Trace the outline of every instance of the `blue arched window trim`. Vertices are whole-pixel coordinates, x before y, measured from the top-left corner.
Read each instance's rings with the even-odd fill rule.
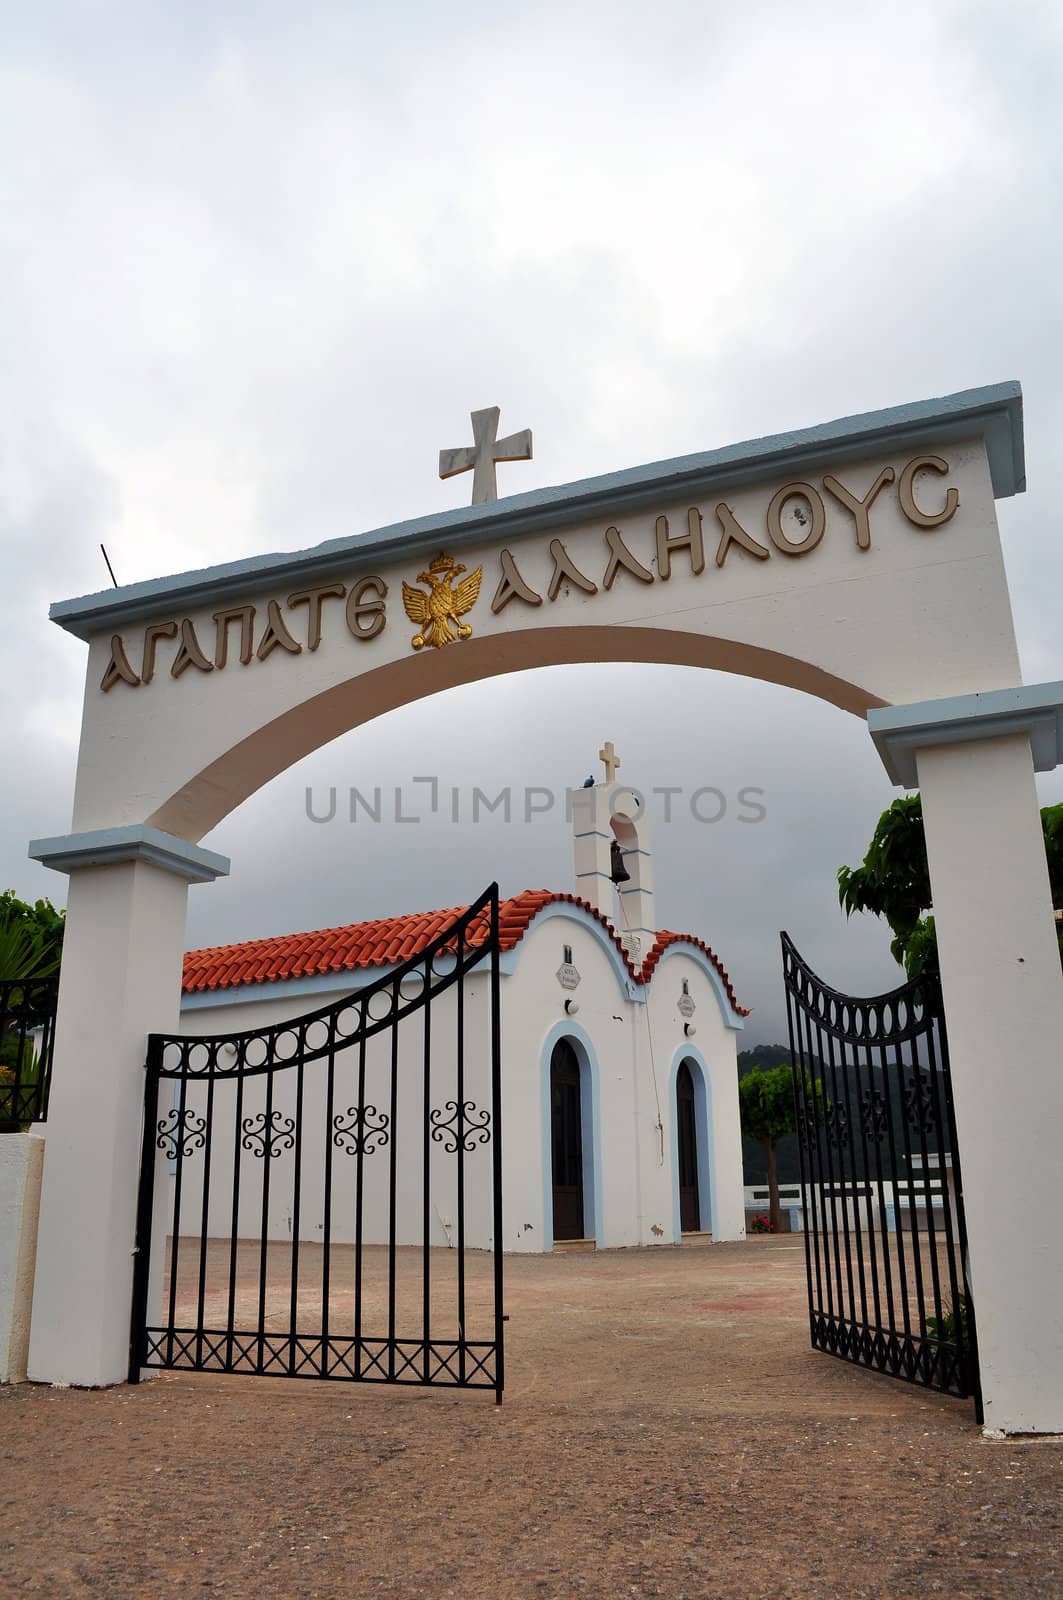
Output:
[[[550,1072],[553,1049],[561,1038],[569,1041],[577,1058],[580,1074],[583,1171],[584,1228],[587,1238],[593,1237],[600,1248],[604,1245],[604,1216],[602,1202],[602,1143],[600,1133],[600,1072],[594,1045],[587,1031],[569,1018],[553,1025],[545,1037],[541,1053],[544,1249],[553,1250],[552,1112]]]
[[[673,1221],[675,1242],[679,1243],[682,1237],[681,1226],[679,1172],[677,1084],[679,1066],[685,1060],[689,1063],[694,1088],[699,1210],[701,1231],[711,1232],[715,1208],[715,1163],[713,1159],[711,1080],[708,1065],[700,1051],[687,1042],[676,1050],[670,1070],[669,1097],[671,1132],[670,1140],[673,1182]]]

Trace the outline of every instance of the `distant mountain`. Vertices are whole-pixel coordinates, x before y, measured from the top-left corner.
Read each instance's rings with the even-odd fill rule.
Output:
[[[861,1064],[860,1068],[837,1065],[833,1068],[839,1098],[850,1106],[850,1123],[857,1131],[846,1168],[847,1175],[864,1176],[863,1144],[859,1136],[859,1117],[853,1115],[853,1108],[859,1107],[869,1087],[882,1088],[882,1069]],[[768,1044],[738,1052],[737,1062],[740,1079],[757,1066],[768,1069],[791,1063],[791,1053],[788,1045]],[[778,1177],[781,1184],[800,1183],[800,1168],[796,1137],[792,1134],[781,1140],[777,1148]],[[748,1186],[765,1184],[767,1176],[766,1157],[760,1145],[748,1138],[743,1138],[744,1183]],[[904,1096],[905,1080],[911,1076],[910,1060],[906,1070],[889,1072],[892,1120],[898,1144],[903,1144]],[[872,1176],[878,1173],[877,1155],[882,1164],[882,1176],[889,1179],[893,1174],[887,1146],[883,1144],[879,1152],[869,1149]],[[896,1153],[897,1175],[904,1176],[908,1170],[902,1147]],[[828,1093],[832,1079],[832,1069],[828,1062],[825,1077]],[[919,1151],[919,1137],[912,1133],[913,1153]],[[947,1151],[950,1143],[946,1136],[941,1142]],[[929,1149],[937,1146],[931,1135]]]

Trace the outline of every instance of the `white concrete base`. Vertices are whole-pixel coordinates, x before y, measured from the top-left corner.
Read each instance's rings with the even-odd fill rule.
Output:
[[[982,1436],[987,1439],[995,1441],[1004,1441],[1014,1438],[1029,1438],[1036,1437],[1039,1443],[1063,1444],[1063,1434],[1055,1433],[1046,1434],[1041,1432],[1035,1435],[1027,1433],[1008,1433],[1001,1429],[985,1426],[982,1430]]]
[[[26,1378],[45,1139],[18,1132],[0,1134],[0,1384],[22,1383]]]

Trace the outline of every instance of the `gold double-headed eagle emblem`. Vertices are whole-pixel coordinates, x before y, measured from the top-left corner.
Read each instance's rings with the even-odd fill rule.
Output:
[[[468,638],[472,633],[472,625],[458,621],[476,603],[482,580],[482,565],[458,583],[454,581],[467,568],[441,553],[429,565],[428,569],[418,574],[417,582],[430,585],[427,594],[403,581],[403,601],[407,617],[421,630],[412,638],[412,647],[419,651],[426,643],[438,648],[460,639]]]

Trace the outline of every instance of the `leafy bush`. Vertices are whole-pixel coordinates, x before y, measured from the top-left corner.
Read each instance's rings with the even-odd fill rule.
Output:
[[[965,1296],[960,1295],[955,1306],[940,1318],[928,1317],[926,1321],[928,1335],[944,1344],[956,1346],[961,1339],[965,1349],[970,1350],[972,1342],[972,1328],[969,1307]]]

